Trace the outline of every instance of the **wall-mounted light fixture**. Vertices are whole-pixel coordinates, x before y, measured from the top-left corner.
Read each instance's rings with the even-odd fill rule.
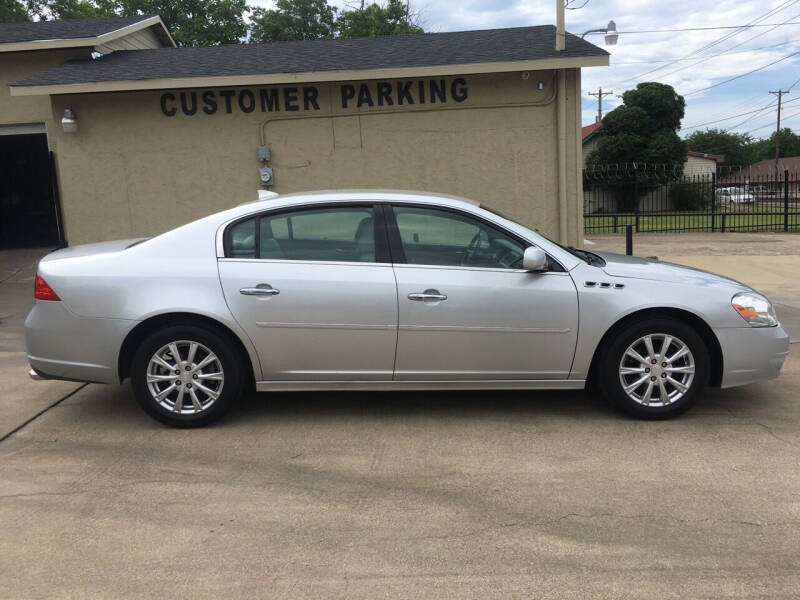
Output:
[[[77,132],[78,128],[78,124],[77,119],[74,113],[71,108],[66,108],[63,113],[61,122],[63,129],[65,133],[73,133]]]
[[[605,28],[589,29],[581,35],[582,40],[587,34],[603,33],[605,37],[605,43],[608,45],[616,45],[619,37],[619,35],[616,29],[616,23],[611,19]]]

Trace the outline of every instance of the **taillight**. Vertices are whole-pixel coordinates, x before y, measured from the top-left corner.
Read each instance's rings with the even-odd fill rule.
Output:
[[[56,301],[60,301],[59,297],[43,278],[37,275],[35,279],[34,292],[34,298],[39,300]]]

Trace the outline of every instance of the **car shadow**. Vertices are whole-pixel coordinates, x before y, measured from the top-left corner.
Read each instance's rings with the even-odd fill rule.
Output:
[[[637,422],[612,408],[596,394],[581,390],[559,391],[509,391],[483,390],[479,391],[331,392],[250,392],[222,419],[212,427],[228,427],[253,426],[260,422],[285,422],[358,420],[369,421],[398,418],[424,418],[429,421],[476,420],[535,422],[575,419],[591,420],[597,423]],[[716,423],[722,419],[753,420],[779,415],[786,409],[787,395],[781,392],[781,380],[724,390],[708,388],[694,406],[673,422]],[[114,426],[129,419],[154,427],[163,427],[145,415],[135,401],[128,382],[121,386],[90,385],[66,403],[81,412],[81,417],[101,426],[104,421],[114,421]]]

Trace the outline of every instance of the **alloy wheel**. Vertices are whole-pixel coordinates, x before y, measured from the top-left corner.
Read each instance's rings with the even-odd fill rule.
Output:
[[[651,333],[638,338],[629,346],[623,355],[619,365],[619,380],[625,394],[636,403],[650,407],[662,407],[672,404],[684,396],[690,390],[695,374],[695,360],[688,345],[675,336],[663,333]]]
[[[225,377],[221,361],[211,349],[201,343],[189,340],[176,340],[164,345],[153,354],[148,364],[146,378],[147,387],[153,400],[163,408],[176,414],[188,415],[197,414],[205,411],[213,405],[222,392]]]

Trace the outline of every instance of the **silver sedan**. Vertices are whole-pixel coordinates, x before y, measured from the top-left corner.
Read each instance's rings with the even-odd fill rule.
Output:
[[[514,389],[596,389],[616,407],[637,418],[664,419],[689,409],[707,385],[732,387],[778,376],[790,343],[768,299],[741,283],[710,273],[661,262],[560,246],[531,230],[469,200],[423,193],[382,191],[335,191],[278,196],[223,211],[147,240],[126,240],[71,247],[49,254],[39,263],[34,304],[25,324],[31,376],[117,384],[130,377],[137,401],[151,416],[174,427],[202,426],[220,417],[248,388],[260,391],[329,390]]]

